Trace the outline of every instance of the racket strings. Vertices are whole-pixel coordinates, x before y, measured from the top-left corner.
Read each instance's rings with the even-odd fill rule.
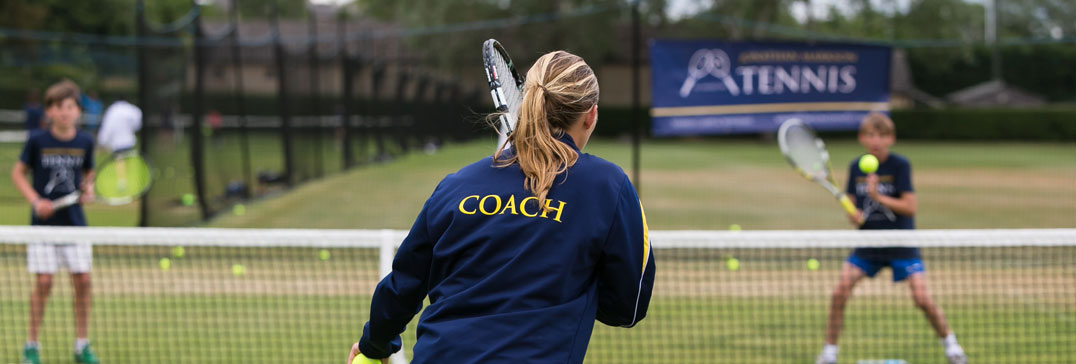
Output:
[[[807,130],[802,128],[791,128],[787,131],[786,142],[789,149],[789,156],[796,165],[800,169],[813,177],[825,176],[826,170],[827,155],[824,146],[814,134]]]
[[[142,158],[136,156],[116,159],[105,165],[99,170],[95,179],[95,191],[99,198],[111,203],[124,203],[138,197],[148,189],[152,180],[151,171],[148,165]]]
[[[521,91],[508,63],[501,54],[495,54],[493,58],[496,72],[496,76],[500,84],[506,106],[513,119],[517,118],[522,101],[523,96]]]

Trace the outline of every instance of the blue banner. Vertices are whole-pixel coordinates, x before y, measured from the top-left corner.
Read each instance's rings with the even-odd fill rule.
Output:
[[[776,131],[781,122],[790,118],[800,118],[818,130],[855,130],[865,115],[872,111],[889,112],[890,47],[827,43],[781,43],[653,40],[650,45],[652,88],[652,133],[656,136],[734,134]]]

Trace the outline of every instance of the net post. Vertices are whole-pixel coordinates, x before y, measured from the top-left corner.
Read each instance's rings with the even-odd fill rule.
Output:
[[[144,4],[144,0],[138,0],[136,3],[136,38],[138,42],[135,46],[138,61],[137,72],[137,101],[139,106],[144,110],[149,110],[149,98],[148,93],[149,87],[147,45],[142,42],[146,34],[146,29]],[[138,134],[139,143],[138,144],[139,152],[143,155],[149,155],[149,125],[143,120],[143,127],[139,129]],[[148,197],[146,198],[141,198],[139,202],[139,211],[138,226],[143,227],[148,226]]]
[[[385,277],[392,271],[392,263],[395,252],[395,242],[393,230],[385,229],[381,231],[381,235],[379,253],[379,269],[380,279]]]
[[[291,116],[289,106],[290,102],[290,96],[287,89],[287,68],[282,38],[280,33],[278,7],[277,2],[270,2],[270,16],[269,21],[273,47],[273,56],[275,63],[277,80],[278,112],[281,121],[280,134],[284,158],[285,182],[288,187],[294,187],[296,174],[294,168],[292,137],[290,122]]]
[[[337,107],[340,112],[341,125],[340,129],[342,142],[342,160],[341,170],[346,170],[353,166],[353,159],[351,147],[350,123],[351,115],[351,111],[350,107],[353,89],[353,77],[352,66],[347,51],[347,47],[345,39],[347,21],[345,10],[341,9],[337,17],[337,54],[342,76],[341,93],[339,97]]]
[[[204,80],[204,73],[206,66],[206,48],[210,42],[202,29],[202,15],[198,3],[190,2],[198,12],[193,20],[194,34],[195,41],[193,46],[195,67],[194,92],[191,112],[192,118],[190,148],[190,156],[193,169],[195,191],[200,214],[202,221],[208,221],[211,216],[206,198],[205,187],[205,171],[203,129],[204,124],[203,120],[204,108],[203,102],[205,85]]]

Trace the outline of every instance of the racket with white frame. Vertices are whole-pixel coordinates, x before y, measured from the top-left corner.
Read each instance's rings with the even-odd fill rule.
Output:
[[[831,170],[828,152],[822,139],[817,136],[813,129],[801,120],[793,118],[782,123],[778,131],[777,139],[781,151],[789,162],[803,177],[820,185],[828,191],[839,201],[845,212],[862,224],[862,218],[857,216],[857,209],[848,196],[839,189]]]
[[[504,47],[496,39],[489,39],[483,43],[483,64],[492,97],[500,122],[498,128],[498,148],[506,145],[508,136],[514,131],[523,99],[523,93],[524,77],[518,72]]]

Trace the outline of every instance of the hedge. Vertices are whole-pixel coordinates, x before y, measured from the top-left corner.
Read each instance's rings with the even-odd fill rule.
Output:
[[[897,129],[899,137],[903,140],[1011,140],[1034,141],[1076,141],[1076,109],[943,109],[939,110],[896,110],[891,114]],[[597,135],[606,137],[630,135],[632,109],[626,108],[602,107],[599,111],[599,127],[596,131]],[[643,129],[648,132],[650,128],[649,109],[644,109],[640,116]]]

